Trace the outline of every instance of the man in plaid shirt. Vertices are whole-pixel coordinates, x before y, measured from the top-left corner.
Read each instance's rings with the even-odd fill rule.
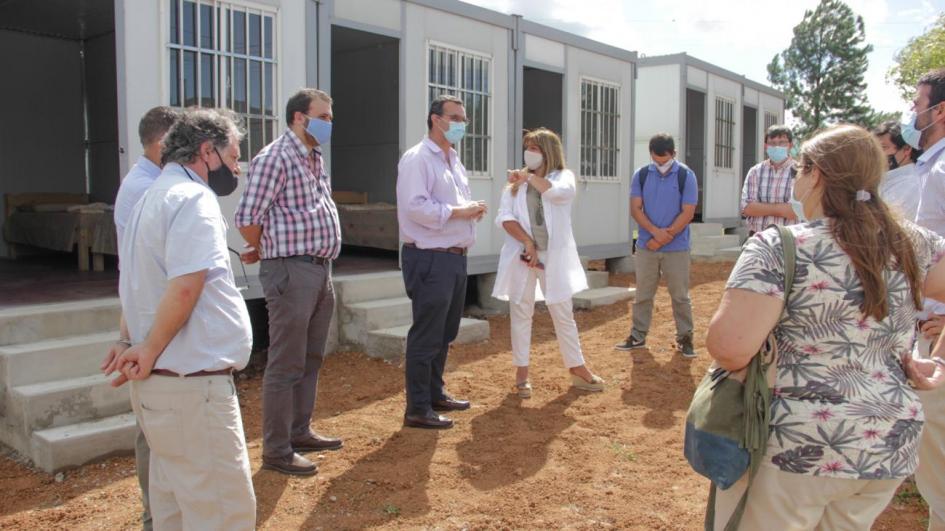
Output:
[[[763,230],[772,224],[779,225],[792,224],[796,219],[789,203],[791,196],[796,172],[795,162],[789,154],[793,144],[793,135],[790,129],[782,125],[773,125],[766,130],[765,143],[766,159],[749,170],[745,179],[741,196],[740,209],[745,218],[750,235]]]
[[[303,89],[290,98],[286,107],[287,130],[257,154],[250,166],[247,185],[236,212],[235,221],[250,250],[242,255],[245,263],[261,260],[260,277],[268,307],[270,345],[263,383],[263,468],[295,475],[310,475],[316,473],[317,466],[299,453],[340,449],[342,440],[318,435],[309,428],[315,404],[319,370],[323,361],[330,322],[335,302],[331,276],[331,261],[338,257],[341,246],[341,231],[336,207],[331,196],[330,178],[323,169],[321,147],[330,140],[332,116],[331,97],[321,90]]]

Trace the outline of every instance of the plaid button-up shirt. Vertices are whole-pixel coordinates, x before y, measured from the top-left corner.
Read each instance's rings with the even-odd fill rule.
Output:
[[[250,165],[247,186],[243,193],[236,211],[235,220],[237,226],[262,225],[261,256],[267,259],[300,255],[310,255],[330,259],[336,259],[341,249],[341,231],[337,210],[331,195],[330,177],[323,171],[321,152],[317,149],[311,150],[288,128],[284,134],[260,151]]]
[[[754,202],[765,203],[786,203],[790,201],[794,182],[792,175],[792,170],[795,166],[795,160],[789,159],[781,167],[776,169],[767,159],[749,169],[744,183],[740,203],[740,211],[743,212],[747,205]],[[755,232],[761,232],[771,224],[786,225],[791,223],[786,218],[774,216],[745,216],[748,229]]]

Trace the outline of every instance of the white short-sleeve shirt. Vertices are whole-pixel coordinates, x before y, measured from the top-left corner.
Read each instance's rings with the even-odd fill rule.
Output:
[[[167,165],[133,210],[119,252],[122,268],[119,285],[120,298],[131,341],[136,344],[144,340],[152,327],[159,304],[171,279],[203,270],[207,271],[206,281],[192,314],[158,359],[154,367],[183,374],[229,368],[242,369],[248,363],[251,346],[251,325],[246,307],[233,279],[226,241],[226,225],[215,195],[200,177],[175,162]]]
[[[115,199],[114,219],[119,246],[125,229],[136,204],[161,173],[161,168],[146,157],[141,156],[122,181]]]

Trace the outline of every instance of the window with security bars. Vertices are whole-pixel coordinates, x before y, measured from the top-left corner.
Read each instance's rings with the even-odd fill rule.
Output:
[[[581,176],[585,178],[612,180],[618,179],[618,166],[619,146],[618,142],[619,110],[619,86],[586,79],[581,80],[581,133],[580,160]]]
[[[764,129],[766,133],[768,128],[779,123],[778,115],[773,113],[765,112],[764,115]]]
[[[428,104],[440,95],[447,94],[459,97],[463,101],[467,119],[467,129],[463,140],[455,147],[467,171],[472,174],[487,174],[490,170],[490,147],[491,141],[490,126],[491,84],[491,58],[484,56],[443,46],[430,44],[429,48],[428,65]]]
[[[715,108],[715,155],[714,162],[716,167],[729,169],[733,167],[734,141],[734,102],[717,97]]]
[[[276,13],[233,3],[208,0],[169,0],[169,105],[183,107],[224,107],[234,110],[243,118],[247,133],[241,146],[242,160],[248,161],[263,147],[275,138],[279,121],[277,101]]]

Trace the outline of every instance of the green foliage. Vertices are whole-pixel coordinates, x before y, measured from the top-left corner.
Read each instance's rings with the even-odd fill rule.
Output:
[[[787,95],[786,106],[799,121],[796,131],[798,138],[807,138],[815,131],[831,123],[846,122],[868,125],[877,119],[877,114],[867,104],[864,76],[868,66],[868,56],[873,47],[865,42],[864,20],[841,0],[821,0],[816,9],[806,11],[803,19],[793,30],[793,37],[789,47],[774,57],[767,67],[769,80]]]
[[[918,79],[927,72],[935,68],[945,66],[945,12],[939,16],[935,23],[923,34],[910,40],[906,46],[895,55],[896,64],[887,72],[887,79],[897,85],[903,98],[907,101],[912,100]]]

